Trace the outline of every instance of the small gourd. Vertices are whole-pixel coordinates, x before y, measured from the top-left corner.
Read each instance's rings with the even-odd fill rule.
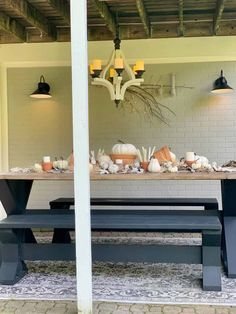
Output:
[[[198,163],[196,162],[192,164],[191,167],[193,170],[197,170],[201,168],[202,164],[201,166],[201,163]]]
[[[57,160],[56,159],[53,163],[53,168],[55,169],[64,170],[68,169],[68,161],[63,159],[62,157],[61,159]]]
[[[39,173],[44,171],[43,170],[43,169],[41,164],[37,163],[35,163],[34,166],[34,171]]]
[[[148,168],[149,173],[150,172],[160,172],[161,170],[161,169],[158,159],[154,158],[153,157],[149,163]]]

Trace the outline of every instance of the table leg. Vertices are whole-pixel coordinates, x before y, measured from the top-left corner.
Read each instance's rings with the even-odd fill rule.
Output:
[[[16,233],[10,229],[0,230],[0,236],[1,242],[0,246],[1,254],[0,279],[0,284],[10,285],[14,284],[22,278],[27,272],[27,268],[24,262],[21,258],[20,245],[19,241],[20,241],[21,236]]]
[[[24,213],[26,209],[27,204],[29,197],[33,182],[33,180],[0,180],[0,200],[5,210],[7,215],[18,214]],[[25,242],[30,243],[36,243],[36,240],[31,229],[26,229],[25,236]]]
[[[225,270],[229,278],[236,278],[236,180],[221,180],[222,200],[222,206],[223,210],[222,215],[222,225],[223,229],[222,238],[222,254]]]

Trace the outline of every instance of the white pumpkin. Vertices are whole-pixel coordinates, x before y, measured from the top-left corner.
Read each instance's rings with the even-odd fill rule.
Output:
[[[61,160],[55,160],[53,163],[53,168],[56,169],[64,170],[68,169],[68,161],[63,159],[59,159]]]
[[[170,173],[174,173],[178,172],[178,167],[176,166],[172,166],[174,167],[171,167],[168,169]]]
[[[160,172],[161,170],[161,169],[158,159],[154,158],[153,157],[149,163],[148,168],[149,173],[150,172]]]
[[[34,171],[36,172],[40,172],[38,173],[43,172],[43,169],[41,164],[37,163],[35,163],[34,166]]]
[[[135,146],[131,144],[115,144],[112,148],[112,153],[115,154],[131,155],[135,155],[137,154],[137,150]]]

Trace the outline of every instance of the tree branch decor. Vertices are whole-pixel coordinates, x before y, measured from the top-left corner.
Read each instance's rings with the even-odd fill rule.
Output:
[[[168,125],[169,120],[166,118],[165,113],[168,112],[175,116],[175,112],[167,106],[160,102],[158,99],[162,94],[162,89],[166,87],[173,87],[170,85],[164,85],[152,83],[147,84],[142,84],[142,86],[132,86],[127,89],[124,100],[120,104],[120,108],[131,113],[136,113],[150,120],[154,118],[158,119],[162,122]],[[193,87],[179,86],[175,86],[178,88],[184,88],[193,89]]]

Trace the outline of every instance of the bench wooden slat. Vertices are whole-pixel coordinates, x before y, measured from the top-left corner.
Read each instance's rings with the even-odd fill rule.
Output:
[[[97,206],[101,205],[112,206],[124,206],[122,205],[131,206],[135,205],[144,206],[146,205],[151,206],[203,206],[208,209],[218,209],[218,202],[216,198],[91,198],[91,205]],[[74,204],[74,198],[59,198],[49,202],[50,206],[64,205],[73,206]]]
[[[219,219],[215,216],[195,216],[161,215],[136,214],[135,216],[132,214],[115,214],[111,215],[109,213],[101,214],[92,213],[91,218],[91,224],[92,230],[166,230],[170,229],[179,230],[189,230],[193,231],[200,230],[220,230],[220,224]],[[16,229],[27,228],[68,228],[73,229],[75,225],[74,219],[74,215],[62,214],[54,214],[47,213],[43,214],[33,215],[26,214],[9,216],[0,222],[0,228],[12,228]]]
[[[219,230],[220,224],[218,217],[204,216],[188,216],[168,215],[134,215],[113,215],[111,216],[106,214],[92,215],[92,229],[99,230],[99,229],[108,230],[144,230],[148,231],[153,230],[189,230],[193,231],[200,230]]]
[[[187,216],[185,215],[192,216],[210,216],[215,215],[219,216],[217,212],[208,211],[194,210],[186,210],[173,209],[162,210],[150,209],[148,206],[147,208],[137,209],[139,208],[129,209],[124,208],[122,209],[91,209],[91,214],[94,214],[93,213],[97,215],[101,214],[108,214],[111,216],[119,214],[124,216],[125,215],[134,215],[132,216],[139,215],[168,215]],[[74,215],[74,209],[50,209],[50,211],[37,209],[26,209],[25,214],[33,215],[44,214],[42,215],[53,214],[67,214]]]
[[[50,215],[45,213],[46,214],[31,215],[27,214],[15,215],[11,215],[1,221],[0,222],[0,229],[3,228],[19,229],[24,228],[68,228],[72,229],[75,227],[74,216],[75,215],[68,215],[54,214]]]

